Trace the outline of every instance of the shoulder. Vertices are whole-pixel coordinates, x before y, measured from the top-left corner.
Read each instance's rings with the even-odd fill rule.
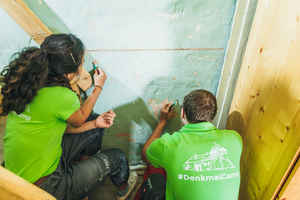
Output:
[[[240,144],[241,146],[243,143],[243,141],[241,135],[237,132],[233,130],[230,130],[225,129],[221,130],[218,130],[221,132],[225,134],[226,138],[227,138]]]
[[[160,147],[167,147],[168,149],[170,148],[174,148],[179,145],[182,141],[182,135],[184,134],[177,132],[175,132],[171,135],[168,133],[163,134],[162,136],[154,141],[152,142],[155,142],[153,146]]]
[[[40,101],[55,102],[58,106],[60,103],[67,102],[65,103],[70,104],[79,103],[76,101],[79,101],[77,94],[73,91],[68,88],[59,86],[55,86],[51,87],[45,87],[39,90],[36,98]]]
[[[53,86],[51,87],[44,87],[39,90],[39,92],[46,93],[63,93],[61,94],[70,93],[76,93],[74,92],[68,88],[60,86]]]
[[[38,96],[51,97],[55,96],[57,98],[63,98],[67,96],[68,97],[74,98],[78,96],[77,95],[75,92],[68,88],[59,86],[53,86],[51,87],[47,87],[41,88],[38,92]]]
[[[163,145],[170,140],[172,136],[168,133],[163,134],[160,138],[155,139],[151,144],[152,145],[153,143],[153,146],[158,145]]]

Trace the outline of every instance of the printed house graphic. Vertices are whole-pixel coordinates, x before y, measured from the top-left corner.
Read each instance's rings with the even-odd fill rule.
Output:
[[[234,166],[228,158],[227,150],[215,142],[210,152],[208,152],[204,154],[191,156],[185,163],[185,165],[183,165],[183,170],[186,171],[204,171],[223,170],[229,168],[235,168]]]

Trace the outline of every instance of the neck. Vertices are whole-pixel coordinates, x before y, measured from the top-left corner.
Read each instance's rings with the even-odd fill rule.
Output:
[[[181,125],[184,126],[189,123],[186,119],[185,117],[183,118],[181,118]]]

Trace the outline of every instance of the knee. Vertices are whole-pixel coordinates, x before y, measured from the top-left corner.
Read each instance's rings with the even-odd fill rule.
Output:
[[[101,153],[103,153],[108,157],[109,161],[115,165],[116,163],[120,163],[117,165],[128,165],[128,162],[126,157],[123,151],[119,149],[115,148],[111,148],[111,149],[106,150]],[[121,164],[122,163],[124,164]]]
[[[117,148],[112,148],[111,150],[115,156],[119,158],[119,159],[126,160],[127,160],[127,159],[123,151]]]

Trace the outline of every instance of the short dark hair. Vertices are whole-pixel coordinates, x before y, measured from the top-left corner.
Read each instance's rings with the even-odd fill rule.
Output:
[[[187,121],[190,123],[211,122],[215,116],[217,111],[217,104],[216,97],[210,92],[206,90],[202,89],[197,89],[199,90],[194,90],[184,97],[183,106]]]

